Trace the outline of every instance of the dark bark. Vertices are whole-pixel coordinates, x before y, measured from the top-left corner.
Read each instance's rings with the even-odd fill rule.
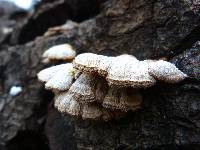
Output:
[[[26,44],[1,49],[0,54],[0,90],[2,94],[0,97],[0,145],[10,148],[13,138],[16,145],[16,139],[22,131],[30,131],[44,140],[43,143],[48,139],[49,147],[54,150],[61,149],[121,149],[199,149],[200,145],[200,44],[199,46],[200,34],[200,1],[177,0],[108,0],[102,5],[100,14],[88,20],[84,21],[72,29],[59,35],[53,36],[38,37],[33,41]],[[165,59],[174,63],[180,70],[189,75],[189,78],[178,84],[157,83],[154,87],[142,90],[142,93],[144,101],[141,109],[136,112],[129,112],[126,117],[119,120],[114,120],[107,122],[80,120],[67,115],[62,115],[52,107],[52,101],[53,95],[49,92],[45,91],[43,86],[37,80],[36,73],[43,68],[47,68],[41,62],[41,55],[44,50],[56,44],[66,43],[65,42],[72,44],[77,50],[78,53],[91,52],[109,55],[115,55],[126,53],[134,55],[140,59],[152,58],[157,59]],[[9,96],[8,91],[12,85],[21,85],[24,91],[15,97]],[[31,26],[29,30],[35,29]],[[51,26],[46,26],[45,31],[46,29]],[[25,31],[23,29],[18,32]]]
[[[17,7],[13,4],[6,1],[0,1],[0,44],[1,47],[3,43],[4,44],[9,43],[9,39],[14,28],[18,22],[20,22],[23,17],[26,16],[27,12]]]
[[[39,36],[43,35],[48,28],[51,27],[61,25],[65,23],[67,19],[68,19],[80,22],[89,18],[95,15],[99,12],[99,3],[95,0],[90,0],[90,3],[86,0],[52,0],[54,1],[38,4],[38,5],[34,12],[35,13],[30,13],[29,16],[14,29],[15,32],[12,34],[11,43],[14,44],[23,44],[35,39],[38,35]]]

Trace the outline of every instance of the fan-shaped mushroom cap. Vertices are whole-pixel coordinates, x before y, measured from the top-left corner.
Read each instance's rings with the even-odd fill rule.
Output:
[[[136,88],[144,87],[148,87],[154,85],[155,81],[153,77],[149,75],[148,71],[148,67],[147,63],[138,61],[134,56],[128,55],[121,55],[117,57],[110,57],[89,53],[85,53],[77,56],[73,62],[75,68],[76,68],[85,72],[92,72],[97,73],[102,76],[106,76],[106,80],[107,80],[109,85],[113,85],[124,86],[124,87],[129,86]]]
[[[94,73],[94,72],[98,73],[103,76],[105,76],[107,73],[107,69],[110,63],[109,59],[106,58],[108,57],[101,55],[99,55],[91,53],[85,53],[81,54],[76,57],[75,58],[73,62],[75,66],[75,68],[76,68],[82,71],[90,73]]]
[[[71,63],[70,63],[68,64],[67,64],[65,68],[60,70],[45,84],[45,88],[48,89],[52,89],[61,91],[68,90],[72,84],[75,77],[74,78],[75,73],[75,69],[73,67]]]
[[[142,97],[139,93],[139,91],[135,89],[135,90],[131,88],[121,88],[113,87],[109,89],[108,93],[104,99],[103,103],[102,105],[106,108],[114,109],[118,109],[123,111],[127,111],[132,110],[134,111],[141,107],[140,106],[142,102]]]
[[[48,58],[50,60],[70,60],[74,59],[75,55],[76,57],[76,52],[72,47],[71,45],[67,44],[60,44],[62,45],[57,45],[50,48],[43,53],[43,57],[46,58]]]
[[[82,73],[76,80],[72,85],[69,90],[69,94],[70,93],[74,94],[74,98],[75,96],[78,102],[79,101],[81,103],[85,103],[97,101],[97,102],[101,102],[104,97],[106,94],[107,90],[107,86],[103,80],[98,76],[96,76],[92,74]]]
[[[69,90],[69,93],[72,93],[74,96],[75,97],[80,101],[90,102],[95,101],[95,86],[96,82],[95,78],[91,75],[84,73],[80,75],[77,79],[72,85]]]
[[[55,96],[55,101],[54,105],[60,112],[67,113],[71,115],[73,115],[77,116],[81,115],[81,105],[74,99],[73,95],[68,93],[69,92],[62,92]]]
[[[144,62],[140,61],[139,61],[134,57],[132,57],[128,55],[123,55],[121,56],[115,57],[110,65],[106,79],[108,81],[109,85],[115,85],[123,87],[127,87],[130,86],[134,88],[139,88],[143,87],[144,88],[154,85],[156,81],[155,80],[152,76],[149,75],[148,70],[148,64]]]
[[[49,68],[47,68],[41,71],[37,74],[38,78],[41,82],[46,82],[50,80],[58,71],[63,70],[67,67],[65,66],[68,66],[68,64],[63,64],[59,65],[53,66]]]
[[[187,75],[182,72],[173,64],[166,61],[160,60],[158,61],[157,61],[149,63],[149,74],[153,76],[155,78],[159,80],[160,80],[171,83],[175,83],[180,81],[187,77]]]

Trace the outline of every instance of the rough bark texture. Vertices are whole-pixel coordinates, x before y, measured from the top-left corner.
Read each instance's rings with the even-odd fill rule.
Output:
[[[100,14],[88,20],[83,21],[73,28],[55,36],[36,36],[49,29],[50,25],[45,26],[43,21],[39,19],[35,22],[45,27],[43,31],[27,39],[26,36],[19,36],[19,33],[26,35],[32,30],[34,32],[34,26],[26,26],[32,20],[30,16],[24,18],[27,23],[21,26],[18,32],[13,34],[10,40],[14,43],[20,43],[19,38],[28,43],[19,45],[9,46],[9,42],[5,43],[1,45],[0,54],[0,132],[0,148],[15,149],[43,149],[62,150],[67,149],[71,150],[80,149],[80,150],[91,149],[99,150],[106,149],[199,149],[200,145],[200,40],[200,2],[197,0],[193,1],[187,0],[109,0],[105,2],[98,0],[94,5],[95,8],[101,4]],[[109,55],[115,55],[126,53],[134,55],[141,60],[146,58],[165,59],[175,63],[177,67],[190,77],[184,81],[175,85],[160,83],[153,87],[141,91],[144,99],[142,109],[134,113],[130,112],[126,117],[119,120],[114,120],[107,122],[85,121],[62,115],[52,107],[52,101],[53,95],[49,92],[45,91],[43,86],[37,80],[36,73],[43,68],[48,67],[41,63],[41,55],[44,50],[56,44],[66,43],[65,42],[72,44],[77,50],[78,53],[87,52],[91,52]],[[9,89],[14,85],[19,85],[23,87],[23,92],[13,98],[9,94]],[[42,3],[43,7],[37,9],[32,16],[38,14],[44,18],[49,15],[42,10],[48,2]],[[66,10],[67,13],[63,16],[63,20],[68,19],[72,14]],[[75,4],[67,0],[60,4],[64,10],[64,3]],[[57,5],[50,6],[56,10]],[[76,6],[76,12],[81,9]],[[33,147],[38,144],[40,147]],[[87,5],[87,9],[92,5]],[[34,41],[33,38],[37,37]]]
[[[0,42],[1,46],[9,41],[9,37],[10,35],[17,23],[18,22],[28,13],[21,9],[16,7],[14,4],[4,1],[0,1]]]

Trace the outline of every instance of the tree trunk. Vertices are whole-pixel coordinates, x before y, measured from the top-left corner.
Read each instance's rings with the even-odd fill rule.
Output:
[[[51,2],[46,1],[37,7],[35,11],[27,16],[23,17],[24,22],[19,22],[13,30],[18,32],[11,33],[8,40],[1,42],[0,57],[0,127],[0,148],[15,149],[34,149],[71,150],[79,149],[84,150],[90,149],[98,150],[117,149],[115,150],[128,149],[200,149],[200,143],[200,40],[200,7],[200,2],[196,0],[111,0],[104,1],[100,0],[93,1],[92,4],[83,0],[77,5],[78,1],[64,0],[58,4],[54,1],[55,5],[50,5]],[[124,118],[107,122],[83,120],[72,117],[68,115],[62,115],[52,105],[53,96],[51,92],[45,90],[41,83],[38,82],[36,74],[42,69],[48,66],[41,63],[41,58],[43,51],[54,45],[67,42],[75,47],[78,53],[89,52],[113,56],[125,53],[136,56],[139,60],[148,59],[165,59],[175,64],[178,68],[190,77],[178,84],[157,83],[154,87],[142,90],[143,101],[142,108],[135,112],[129,112]],[[65,22],[68,18],[79,22],[72,29],[64,30],[60,27],[61,32],[50,34],[48,28]],[[13,97],[9,95],[9,89],[15,85],[20,85],[23,89],[19,95]],[[60,16],[60,22],[46,23],[42,21],[45,17],[52,13],[56,15],[51,18],[53,20]],[[93,11],[82,17],[80,12],[88,10],[89,8]],[[33,23],[41,26],[42,30],[38,31],[32,23]],[[58,8],[62,8],[61,13]],[[41,36],[45,31],[45,35]]]

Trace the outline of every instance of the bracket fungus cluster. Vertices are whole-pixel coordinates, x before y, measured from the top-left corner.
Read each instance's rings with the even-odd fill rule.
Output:
[[[52,62],[56,60],[70,61],[74,59],[76,55],[76,52],[70,44],[59,44],[61,45],[57,45],[50,48],[43,53],[43,58],[44,58],[43,62],[47,63]]]
[[[60,112],[82,117],[83,119],[108,120],[121,117],[129,110],[134,111],[141,107],[142,97],[139,91],[142,88],[146,88],[152,86],[159,80],[170,83],[176,83],[188,76],[182,72],[174,65],[168,62],[160,60],[159,61],[149,60],[139,61],[134,56],[128,55],[122,55],[115,57],[111,57],[89,53],[84,53],[75,57],[73,63],[68,63],[51,67],[43,70],[38,73],[38,77],[40,81],[45,82],[45,88],[51,90],[55,93],[54,104],[55,106]]]

